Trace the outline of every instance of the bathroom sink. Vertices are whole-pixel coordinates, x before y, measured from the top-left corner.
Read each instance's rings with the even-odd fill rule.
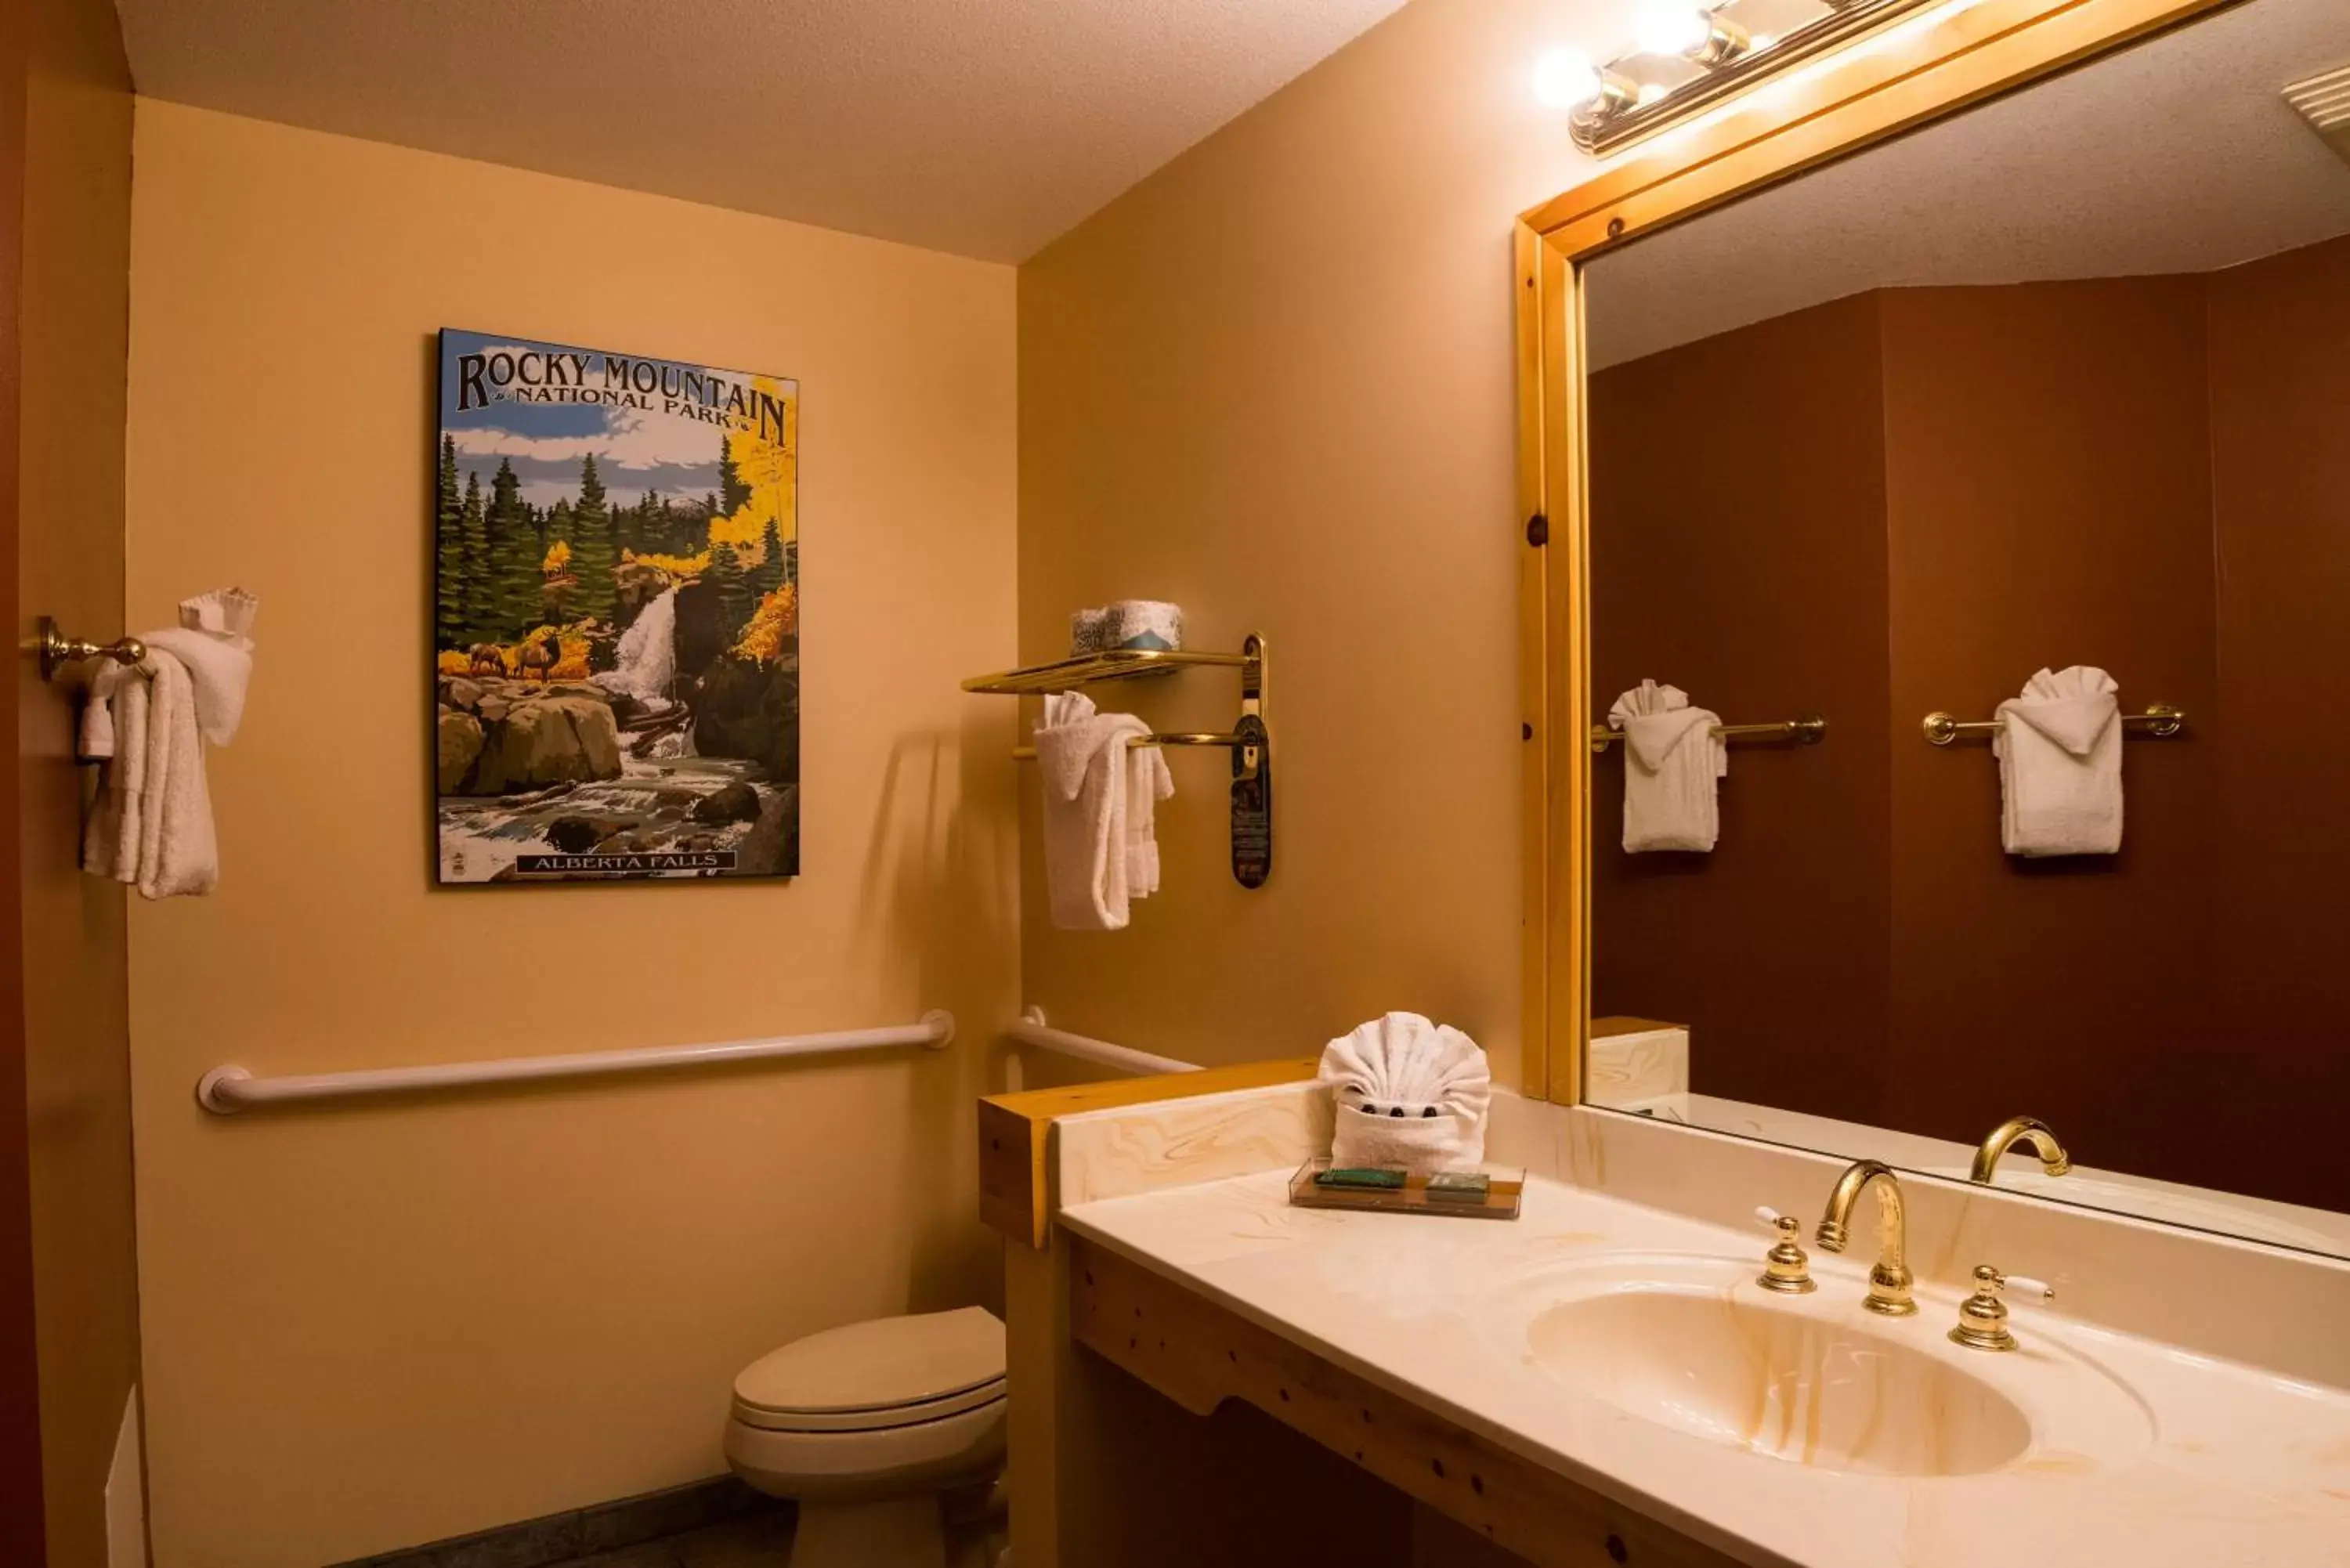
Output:
[[[1856,1287],[1827,1282],[1812,1296],[1779,1296],[1753,1286],[1752,1264],[1725,1259],[1661,1258],[1591,1268],[1552,1284],[1559,1298],[1534,1313],[1526,1332],[1534,1361],[1563,1384],[1628,1414],[1733,1449],[1825,1469],[1902,1478],[1960,1477],[2011,1468],[2049,1446],[2048,1415],[2065,1429],[2055,1446],[2085,1459],[2142,1448],[2149,1431],[2136,1400],[2080,1358],[2049,1352],[2003,1356],[1960,1349],[1943,1336],[1945,1305],[1928,1304],[1920,1317],[1877,1320],[1858,1308]],[[2027,1380],[2036,1395],[2029,1410],[2018,1392]]]

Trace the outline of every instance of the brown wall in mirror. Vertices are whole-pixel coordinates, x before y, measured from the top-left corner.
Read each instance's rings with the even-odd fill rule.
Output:
[[[2324,1154],[2350,1080],[2350,1011],[2324,940],[2350,921],[2350,836],[2328,791],[2350,772],[2350,745],[2331,722],[2350,702],[2350,504],[2327,458],[2350,439],[2350,241],[2337,241],[2214,275],[1873,291],[1600,371],[1591,387],[1594,711],[1644,676],[1672,681],[1734,723],[1818,708],[1832,722],[1819,749],[1733,746],[1714,855],[1623,855],[1619,757],[1595,767],[1594,1009],[1690,1024],[1693,1091],[1970,1143],[2012,1113],[2051,1120],[2085,1165],[2350,1210],[2350,1179]],[[1929,747],[1917,726],[1929,710],[1983,719],[2040,666],[2107,668],[2130,711],[2168,701],[2191,714],[2185,736],[2126,743],[2125,849],[2118,856],[2030,862],[2001,853],[1998,768],[1982,741]]]

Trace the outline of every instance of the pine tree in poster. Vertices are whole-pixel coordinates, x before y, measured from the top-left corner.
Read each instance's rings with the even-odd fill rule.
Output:
[[[714,590],[722,632],[726,641],[731,644],[749,619],[754,607],[754,597],[733,546],[722,542],[712,546],[708,579]]]
[[[473,641],[494,640],[498,634],[490,564],[490,545],[484,500],[476,473],[468,470],[460,514],[462,596],[466,639]]]
[[[575,528],[571,503],[559,497],[545,514],[546,549],[542,557],[542,582],[541,618],[546,624],[563,624],[572,617],[578,597],[571,537]]]
[[[762,556],[758,563],[749,573],[749,580],[756,598],[762,599],[776,591],[785,582],[786,570],[785,548],[776,522],[771,517],[766,521],[762,540]]]
[[[720,482],[719,508],[725,515],[733,516],[752,499],[753,487],[742,479],[733,454],[733,441],[731,436],[722,436],[722,452],[719,472]]]
[[[491,545],[490,563],[497,641],[514,641],[539,625],[544,577],[541,567],[544,552],[527,504],[521,500],[519,482],[509,459],[502,457],[492,483],[487,515]]]
[[[441,648],[454,649],[464,643],[467,630],[466,607],[463,595],[462,513],[454,439],[444,434],[442,444],[437,482],[435,640]]]
[[[571,570],[579,581],[573,602],[575,614],[608,623],[615,618],[618,596],[615,571],[619,559],[606,490],[598,475],[593,454],[583,457],[579,499],[574,510],[569,538],[572,548]]]

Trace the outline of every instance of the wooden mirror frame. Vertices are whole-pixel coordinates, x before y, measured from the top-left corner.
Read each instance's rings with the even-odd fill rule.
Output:
[[[1579,1104],[1590,1011],[1587,487],[1584,265],[1620,244],[2239,0],[1976,0],[1970,6],[1904,19],[1644,144],[1644,150],[1521,216],[1515,230],[1516,357],[1519,394],[1518,492],[1524,525],[1520,592],[1525,857],[1522,1092],[1563,1104]]]

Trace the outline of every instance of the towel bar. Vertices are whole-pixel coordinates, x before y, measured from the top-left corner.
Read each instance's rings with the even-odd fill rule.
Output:
[[[36,636],[26,650],[36,653],[43,680],[52,680],[66,663],[106,657],[126,665],[136,665],[147,659],[147,648],[139,639],[127,636],[104,644],[63,636],[54,618],[45,616],[37,619]]]
[[[1712,726],[1710,733],[1726,739],[1758,737],[1790,740],[1800,744],[1815,744],[1824,739],[1828,721],[1818,713],[1804,713],[1794,721]],[[1622,732],[1604,725],[1593,725],[1590,733],[1591,751],[1600,753],[1624,738]]]
[[[1936,711],[1927,715],[1920,725],[1925,740],[1937,746],[1948,746],[1962,735],[1991,734],[2003,728],[2002,721],[1960,722],[1949,712]],[[2183,710],[2168,704],[2154,702],[2144,713],[2125,713],[2118,715],[2124,725],[2144,725],[2150,735],[2166,739],[2181,732],[2186,717]]]

